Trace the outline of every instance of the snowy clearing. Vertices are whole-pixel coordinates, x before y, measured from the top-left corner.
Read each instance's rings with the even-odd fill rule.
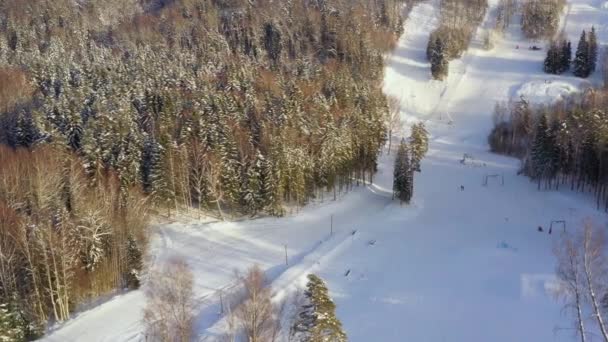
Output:
[[[562,81],[532,81],[522,85],[516,92],[516,97],[519,98],[523,97],[532,103],[543,104],[548,104],[562,100],[564,100],[567,96],[580,91],[580,88],[570,82]]]
[[[315,272],[325,279],[337,304],[337,312],[351,341],[464,341],[468,342],[573,341],[573,331],[553,329],[570,327],[569,318],[561,314],[561,306],[553,297],[555,283],[552,245],[559,235],[536,232],[536,226],[548,226],[552,220],[566,220],[568,229],[573,229],[584,217],[594,217],[599,223],[604,221],[585,195],[563,192],[538,191],[524,176],[517,176],[518,160],[488,153],[486,139],[491,128],[494,103],[524,94],[535,102],[553,100],[580,88],[580,80],[570,75],[548,76],[541,71],[545,52],[514,47],[532,45],[522,38],[516,16],[507,32],[490,51],[483,50],[479,32],[463,57],[450,63],[450,74],[446,82],[432,81],[424,53],[429,33],[438,25],[438,1],[417,3],[405,24],[405,31],[386,71],[385,92],[401,99],[404,127],[421,120],[426,122],[431,138],[429,154],[422,162],[422,173],[416,174],[413,203],[406,207],[391,199],[393,155],[383,154],[373,185],[361,186],[333,202],[329,196],[324,202],[314,203],[284,218],[266,218],[240,222],[201,222],[194,220],[157,225],[151,248],[155,263],[174,255],[183,256],[192,267],[196,282],[195,293],[204,301],[195,324],[200,336],[221,336],[224,327],[219,311],[219,291],[229,292],[234,285],[234,270],[244,270],[255,262],[265,270],[279,299],[302,285],[307,272]],[[141,309],[146,303],[141,290],[113,297],[108,302],[84,312],[44,339],[48,341],[141,341]],[[576,0],[570,3],[562,22],[571,40],[576,41],[582,29],[595,25],[602,44],[608,32],[608,14],[602,1]],[[461,164],[464,153],[474,156],[474,163]],[[491,25],[494,2],[482,27]],[[333,216],[333,236],[329,231]],[[285,250],[289,261],[285,266]]]

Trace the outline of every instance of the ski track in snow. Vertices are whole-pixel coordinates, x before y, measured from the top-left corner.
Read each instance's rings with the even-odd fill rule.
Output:
[[[536,233],[536,226],[547,227],[551,220],[565,219],[570,230],[586,216],[604,223],[603,213],[595,211],[590,196],[566,191],[540,191],[524,177],[516,175],[518,160],[488,153],[486,138],[492,126],[492,111],[496,101],[505,101],[519,93],[538,95],[539,101],[561,94],[560,89],[583,88],[591,82],[599,82],[601,77],[597,71],[589,81],[582,81],[569,74],[559,76],[543,74],[542,67],[545,51],[529,51],[528,45],[545,45],[527,41],[521,36],[518,16],[514,17],[508,30],[489,52],[482,49],[482,31],[478,30],[469,49],[461,59],[450,62],[450,75],[445,82],[432,81],[425,53],[429,33],[438,25],[438,0],[432,0],[416,4],[405,23],[405,32],[388,61],[384,85],[385,93],[401,98],[401,114],[405,129],[417,121],[425,121],[431,136],[429,153],[422,164],[422,173],[416,173],[414,201],[406,207],[391,199],[393,155],[388,156],[383,152],[373,184],[359,187],[335,201],[329,193],[325,202],[310,205],[284,218],[267,218],[238,222],[205,222],[182,219],[172,223],[155,225],[149,264],[158,264],[174,255],[184,257],[192,267],[195,277],[195,292],[202,303],[195,322],[196,331],[202,336],[220,336],[226,326],[220,314],[219,293],[238,291],[234,274],[256,263],[265,270],[278,301],[304,285],[306,273],[315,272],[326,279],[337,306],[337,310],[351,341],[510,342],[574,341],[571,330],[554,331],[554,327],[569,328],[570,324],[552,294],[556,285],[552,247],[560,234]],[[140,290],[115,296],[103,304],[82,312],[42,340],[56,342],[87,341],[142,341],[141,309],[145,306],[144,293]],[[608,7],[605,2],[594,0],[573,0],[565,10],[560,24],[575,46],[582,30],[595,24],[600,44],[604,44],[608,35]],[[493,24],[497,1],[493,0],[481,28],[490,28]],[[482,186],[483,177],[494,174],[503,176],[505,185],[491,177],[487,186]],[[464,165],[459,162],[465,152],[475,158]],[[330,221],[333,214],[333,233],[330,237]],[[285,247],[289,263],[285,266]]]

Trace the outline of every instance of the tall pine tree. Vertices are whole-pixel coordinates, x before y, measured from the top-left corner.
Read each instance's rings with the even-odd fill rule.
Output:
[[[327,287],[324,281],[314,274],[308,274],[307,290],[305,292],[305,302],[298,313],[296,321],[292,328],[292,337],[294,341],[301,342],[346,342],[347,338],[340,321],[335,314],[335,305],[329,295]]]
[[[557,74],[559,73],[560,65],[561,64],[560,51],[556,43],[552,41],[549,48],[547,51],[547,55],[544,62],[544,70],[546,73]]]
[[[535,130],[535,134],[531,149],[530,162],[530,170],[532,178],[538,180],[538,187],[540,190],[541,182],[544,178],[553,176],[559,166],[559,151],[557,148],[554,135],[549,130],[547,115],[542,115],[539,120]]]
[[[425,128],[424,123],[421,122],[413,125],[411,130],[411,134],[409,138],[409,142],[411,151],[411,164],[412,170],[420,172],[420,163],[422,159],[428,151],[428,133]]]
[[[412,181],[413,176],[412,175],[413,171],[411,168],[410,163],[411,163],[407,144],[403,138],[398,149],[394,167],[393,194],[396,197],[402,202],[409,203],[412,196],[413,186]]]
[[[598,54],[598,50],[596,32],[594,27],[592,26],[589,36],[588,41],[588,61],[589,73],[591,73],[596,70],[596,65]]]
[[[589,64],[589,45],[586,37],[586,33],[583,29],[577,48],[577,49],[573,63],[573,72],[575,76],[584,78],[588,77],[590,73]]]

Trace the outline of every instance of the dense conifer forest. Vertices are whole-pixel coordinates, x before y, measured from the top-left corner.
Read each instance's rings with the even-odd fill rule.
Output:
[[[492,151],[520,157],[522,161],[522,172],[538,183],[538,189],[558,189],[563,186],[573,190],[593,193],[597,208],[608,211],[608,167],[607,159],[608,116],[605,111],[608,106],[608,95],[605,90],[589,88],[585,93],[573,95],[566,100],[548,106],[534,106],[524,98],[505,105],[497,105],[495,111],[495,126],[488,139]]]
[[[73,1],[8,0],[0,2],[0,269],[0,320],[10,321],[18,337],[33,338],[50,322],[66,320],[78,305],[117,288],[138,287],[146,243],[145,227],[150,210],[170,215],[181,208],[198,208],[223,218],[228,216],[283,215],[286,205],[301,205],[325,191],[339,191],[372,179],[379,150],[386,138],[387,101],[381,90],[384,59],[402,32],[402,0],[295,0],[278,2],[265,0],[151,0]]]

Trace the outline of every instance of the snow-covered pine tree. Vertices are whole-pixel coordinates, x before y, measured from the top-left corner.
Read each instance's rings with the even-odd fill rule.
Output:
[[[246,167],[245,174],[242,185],[241,196],[242,203],[246,213],[252,216],[256,215],[261,208],[262,200],[262,182],[261,178],[262,170],[262,164],[263,160],[259,151],[256,151],[255,159],[250,162]]]
[[[242,166],[238,150],[236,144],[231,135],[223,134],[219,148],[220,148],[221,168],[222,171],[221,176],[221,184],[224,195],[224,200],[232,207],[239,204],[240,195]]]
[[[553,159],[552,140],[549,135],[547,117],[546,115],[542,115],[539,119],[535,131],[534,139],[532,145],[530,159],[530,169],[532,178],[538,180],[538,188],[540,189],[542,179],[546,177],[551,168]]]
[[[161,148],[154,138],[148,135],[144,140],[141,157],[141,164],[140,168],[142,187],[146,193],[152,193],[154,189],[153,185],[154,179],[158,172],[161,154]]]
[[[171,212],[171,208],[177,208],[177,200],[176,181],[175,176],[177,167],[176,162],[177,147],[168,132],[161,135],[157,143],[158,153],[157,165],[151,171],[150,177],[152,186],[152,192],[155,202],[166,209],[169,216]]]
[[[291,332],[294,341],[303,342],[347,342],[347,337],[343,329],[340,320],[336,317],[335,312],[336,307],[329,295],[327,287],[324,281],[319,277],[313,274],[308,274],[307,290],[305,292],[305,302],[301,308],[295,323],[292,327]]]
[[[557,74],[561,72],[561,66],[560,68],[561,62],[560,50],[556,42],[552,41],[549,48],[547,51],[547,55],[544,61],[544,68],[543,68],[546,73]]]
[[[579,40],[576,53],[573,62],[573,74],[578,77],[584,78],[588,77],[590,73],[589,66],[589,45],[586,37],[586,33],[584,29]]]
[[[18,116],[17,125],[17,132],[16,136],[18,145],[29,148],[30,147],[40,140],[41,136],[40,132],[34,120],[33,114],[29,111],[22,110]]]
[[[279,192],[280,188],[273,163],[270,159],[266,158],[260,154],[261,168],[260,180],[261,184],[260,188],[261,194],[261,208],[270,215],[277,216],[282,216],[284,212],[281,203],[281,196]]]
[[[397,152],[394,169],[393,192],[394,197],[396,197],[402,202],[410,203],[409,202],[412,196],[412,183],[411,185],[413,171],[411,170],[409,153],[407,144],[403,138]]]
[[[16,342],[25,341],[25,334],[24,327],[22,321],[21,316],[14,306],[0,301],[0,342]]]
[[[132,234],[128,234],[125,248],[126,250],[126,271],[124,276],[125,282],[127,287],[131,289],[135,289],[139,288],[140,284],[140,277],[141,271],[143,267],[143,257],[142,252]]]
[[[594,72],[596,68],[596,64],[598,56],[598,49],[596,32],[594,27],[593,25],[589,34],[588,43],[588,63],[589,73],[590,73]]]
[[[414,124],[411,129],[411,134],[409,138],[409,144],[411,152],[411,164],[412,170],[420,172],[420,163],[422,159],[426,154],[428,150],[428,132],[426,131],[424,123],[420,122],[421,123]]]

